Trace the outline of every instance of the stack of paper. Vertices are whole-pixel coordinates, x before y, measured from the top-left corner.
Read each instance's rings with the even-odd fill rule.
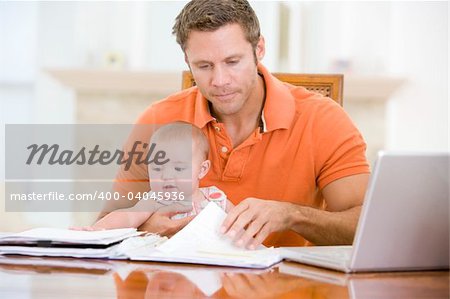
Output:
[[[123,240],[129,237],[138,235],[135,228],[128,228],[108,230],[92,231],[86,231],[72,230],[53,228],[37,228],[18,233],[10,234],[5,234],[0,237],[0,244],[12,242],[17,242],[21,243],[26,242],[33,242],[49,240],[53,243],[87,244],[92,244],[109,245]]]
[[[3,234],[0,238],[0,254],[15,254],[39,256],[53,256],[76,257],[105,258],[112,258],[116,257],[116,250],[120,242],[126,239],[141,234],[132,228],[97,231],[78,231],[65,229],[47,228],[36,228],[19,233],[11,234]]]
[[[231,240],[220,234],[219,230],[227,214],[214,203],[209,203],[189,224],[170,239],[155,248],[155,250],[147,250],[143,248],[133,251],[127,253],[131,260],[142,260],[178,262],[187,263],[195,263],[215,265],[244,267],[253,268],[263,268],[268,267],[282,260],[278,250],[273,248],[266,248],[262,246],[257,250],[245,250],[237,247],[232,244]]]
[[[233,245],[231,240],[219,233],[219,229],[226,216],[225,212],[214,203],[209,203],[189,224],[169,239],[153,234],[140,237],[135,229],[122,229],[98,231],[79,231],[43,228],[26,231],[22,233],[0,236],[0,254],[15,254],[39,256],[49,256],[125,259],[144,261],[155,261],[204,264],[253,268],[265,268],[283,260],[277,249],[261,247],[257,250],[244,250]]]

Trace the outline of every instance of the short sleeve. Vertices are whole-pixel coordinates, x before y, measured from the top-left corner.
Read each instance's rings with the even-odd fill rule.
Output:
[[[315,169],[317,184],[321,190],[331,182],[344,177],[359,174],[370,173],[369,165],[366,158],[366,144],[361,134],[343,108],[330,99],[324,99],[315,112],[315,122],[313,130],[314,138]]]

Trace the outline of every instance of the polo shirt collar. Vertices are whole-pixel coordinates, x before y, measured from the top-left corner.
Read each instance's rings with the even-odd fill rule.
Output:
[[[264,133],[278,129],[287,129],[291,126],[295,113],[295,100],[289,89],[284,83],[277,79],[260,63],[258,66],[258,72],[263,75],[266,87],[266,96],[265,103],[261,118],[264,124]]]
[[[208,123],[212,121],[217,120],[211,115],[210,111],[208,101],[201,93],[199,89],[196,87],[197,89],[197,93],[195,101],[195,112],[194,125],[198,127],[198,128],[202,128]]]
[[[295,100],[287,87],[282,82],[277,79],[260,63],[258,66],[258,71],[264,78],[266,89],[266,97],[264,106],[261,117],[263,125],[263,132],[267,132],[279,129],[287,129],[291,126],[295,113]],[[195,103],[195,116],[194,123],[197,127],[202,128],[208,123],[217,119],[211,115],[207,99],[206,99],[197,88],[197,93]]]

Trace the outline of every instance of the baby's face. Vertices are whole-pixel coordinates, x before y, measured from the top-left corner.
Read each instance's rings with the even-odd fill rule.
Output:
[[[177,192],[177,195],[172,195],[172,199],[174,197],[180,198],[181,191],[184,197],[189,197],[198,187],[202,160],[199,154],[192,151],[192,144],[182,140],[175,140],[171,141],[156,141],[156,151],[164,151],[166,155],[165,159],[169,159],[170,161],[161,165],[157,165],[153,163],[149,164],[148,168],[150,181],[151,190],[155,192],[169,192],[173,194],[172,192]]]

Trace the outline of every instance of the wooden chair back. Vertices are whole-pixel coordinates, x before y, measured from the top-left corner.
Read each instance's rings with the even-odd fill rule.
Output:
[[[343,104],[343,75],[339,74],[303,74],[281,73],[272,73],[275,77],[284,82],[286,82],[296,86],[302,86],[311,91],[319,93],[325,96],[329,97],[334,100],[342,106]],[[182,90],[190,87],[195,86],[195,81],[190,71],[183,71],[182,76]]]

